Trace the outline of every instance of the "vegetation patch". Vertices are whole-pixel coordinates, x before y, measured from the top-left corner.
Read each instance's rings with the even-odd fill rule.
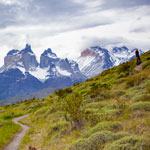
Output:
[[[81,137],[87,138],[91,136],[93,134],[99,131],[103,131],[104,130],[116,132],[120,131],[122,128],[121,123],[117,121],[113,122],[114,121],[106,121],[98,123],[95,127],[92,128],[88,131],[82,134],[84,135]]]
[[[126,136],[128,136],[128,134],[124,132],[114,133],[110,131],[99,131],[101,132],[97,132],[89,137],[89,138],[84,139],[80,139],[73,143],[71,145],[68,149],[69,150],[96,150],[103,149],[103,148],[107,142],[111,142],[117,140]]]
[[[5,120],[0,120],[0,148],[1,148],[10,141],[10,140],[13,136],[13,135],[19,131],[20,127],[20,126],[14,123],[10,120],[4,121]]]
[[[112,144],[108,144],[104,149],[105,150],[148,150],[149,147],[150,149],[149,145],[150,146],[149,144],[145,144],[144,140],[143,139],[143,138],[135,136],[129,136],[125,137],[113,142]]]
[[[90,137],[86,139],[80,139],[73,143],[72,144],[68,149],[69,150],[97,150],[103,146],[107,141],[111,141],[113,138],[113,133],[109,131],[104,131],[102,132],[98,132],[94,134]]]
[[[139,102],[132,104],[129,108],[130,111],[142,110],[146,111],[150,111],[150,102]]]
[[[143,73],[141,74],[137,74],[133,76],[131,76],[131,77],[127,79],[126,85],[126,89],[127,88],[139,85],[141,82],[148,78],[148,74],[147,73]]]
[[[150,60],[149,60],[143,65],[143,69],[150,69]]]

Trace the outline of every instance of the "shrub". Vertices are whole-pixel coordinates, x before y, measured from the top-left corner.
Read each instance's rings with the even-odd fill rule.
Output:
[[[103,119],[101,118],[105,116],[105,115],[101,113],[96,113],[89,111],[86,110],[85,113],[85,119],[87,119],[87,121],[91,124],[89,125],[94,126]]]
[[[90,136],[87,141],[90,146],[91,150],[97,150],[102,149],[105,143],[109,141],[112,141],[113,139],[113,133],[109,131],[101,131],[103,132],[98,132],[92,135],[91,134],[91,138]]]
[[[118,69],[118,72],[121,73],[128,72],[132,70],[134,68],[135,64],[136,63],[127,62],[122,64],[121,64]],[[127,75],[127,74],[126,73],[126,75]]]
[[[88,144],[87,140],[83,139],[80,139],[76,141],[66,150],[90,150],[91,149],[89,144]]]
[[[78,83],[74,83],[73,86],[77,86],[81,83],[76,82]]]
[[[139,74],[132,76],[129,78],[128,79],[126,83],[126,88],[132,87],[133,86],[138,85],[144,80],[148,77],[148,74],[144,73],[140,74]]]
[[[72,93],[72,90],[69,86],[68,88],[62,89],[60,89],[55,92],[56,94],[57,95],[62,98],[66,96],[67,94]]]
[[[143,69],[150,69],[150,60],[149,60],[143,65]]]
[[[129,76],[128,75],[128,73],[127,72],[123,72],[118,75],[118,79],[122,78],[125,77]],[[121,82],[122,81],[123,83],[124,80],[120,80],[120,84]],[[118,82],[118,81],[117,79],[117,84]]]
[[[148,84],[146,88],[146,90],[149,94],[150,92],[150,84]]]
[[[149,150],[147,149],[146,149],[148,145],[146,145],[144,144],[144,140],[142,138],[134,136],[129,136],[125,137],[113,142],[112,144],[108,144],[104,149],[105,150]]]
[[[73,143],[72,144],[68,149],[69,150],[97,150],[104,145],[107,141],[111,141],[113,138],[113,133],[109,131],[101,131],[103,132],[98,132],[94,134],[90,137],[86,139],[80,139],[76,141]]]
[[[44,113],[50,109],[50,106],[45,106],[47,107],[42,107],[35,112],[35,115],[40,115]]]
[[[150,94],[146,94],[141,97],[141,101],[149,101],[150,103]]]
[[[128,134],[124,132],[120,132],[116,134],[112,133],[114,132],[108,131],[100,131],[102,132],[98,132],[90,136],[89,138],[85,139],[80,139],[76,141],[73,143],[72,144],[68,149],[69,150],[96,150],[103,149],[104,145],[108,142],[110,142],[116,140],[117,140],[124,137],[128,135]]]
[[[119,97],[125,94],[125,91],[119,90],[115,91],[113,93],[114,98],[115,97]]]
[[[86,138],[87,138],[93,134],[99,131],[105,130],[109,131],[113,131],[116,132],[121,130],[122,128],[121,123],[117,121],[113,122],[111,121],[106,121],[98,123],[95,127],[92,128],[88,131],[84,133],[83,132],[83,137]]]
[[[142,100],[142,99],[146,99],[144,98],[146,94],[145,95],[142,91],[142,93],[135,93],[137,94],[132,97],[133,102],[138,102]]]
[[[86,108],[96,108],[94,109],[99,108],[100,108],[104,106],[104,104],[100,102],[92,102],[94,103],[90,103],[86,104]]]
[[[115,115],[118,111],[117,105],[115,105],[109,104],[111,105],[107,105],[101,108],[100,111],[101,112],[104,114],[106,114],[109,115],[107,114],[111,115]]]
[[[70,123],[65,121],[61,122],[55,123],[52,125],[51,124],[50,131],[48,134],[49,135],[53,134],[53,133],[61,130],[61,129],[65,130],[63,129],[68,128],[69,130],[70,126]]]
[[[102,83],[92,83],[91,86],[91,91],[101,90],[108,89],[106,90],[110,89],[110,85],[105,83],[100,84]]]
[[[105,75],[110,74],[114,72],[112,68],[110,69],[108,69],[102,72],[101,75],[102,76],[107,76]]]
[[[81,95],[77,93],[75,93],[70,96],[64,98],[63,101],[62,107],[65,113],[65,119],[68,120],[68,116],[70,121],[71,119],[72,124],[73,122],[75,126],[79,126],[82,125],[83,111],[82,103],[83,99]]]
[[[115,133],[114,134],[113,140],[117,140],[122,138],[128,136],[129,134],[123,131]]]
[[[150,111],[150,102],[139,102],[132,104],[129,108],[130,112],[131,111],[141,110]]]

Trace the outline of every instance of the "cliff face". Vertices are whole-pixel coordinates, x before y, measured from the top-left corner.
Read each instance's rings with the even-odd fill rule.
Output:
[[[16,67],[21,67],[25,69],[25,71],[33,70],[31,69],[34,68],[38,66],[38,61],[37,63],[36,57],[32,50],[31,51],[31,46],[27,44],[25,48],[22,50],[21,51],[17,50],[13,50],[9,52],[8,52],[7,56],[4,59],[4,67],[2,68],[7,69],[8,69]]]

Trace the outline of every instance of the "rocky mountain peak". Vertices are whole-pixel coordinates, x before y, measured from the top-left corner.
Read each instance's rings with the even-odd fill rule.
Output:
[[[11,68],[15,68],[22,67],[20,68],[24,69],[24,73],[26,71],[28,71],[38,66],[38,61],[37,63],[36,57],[32,50],[30,45],[28,44],[26,44],[25,48],[20,51],[18,50],[14,50],[14,49],[8,52],[6,57],[4,59],[4,66],[6,67],[2,67],[6,70],[10,69]]]
[[[96,56],[97,54],[97,53],[89,49],[87,49],[81,52],[81,57],[92,56]]]
[[[27,53],[32,54],[30,55],[34,55],[34,54],[31,48],[31,45],[27,44],[26,44],[25,48],[20,51],[20,54],[24,54],[23,55]]]
[[[123,47],[114,47],[112,50],[113,53],[117,53],[128,52],[130,50],[125,46],[121,46]]]
[[[44,51],[41,55],[42,56],[52,57],[56,57],[58,56],[54,53],[52,51],[49,47],[48,49]]]
[[[104,54],[108,53],[108,50],[99,46],[93,46],[95,47],[90,47],[90,49],[100,55],[100,54]]]
[[[42,68],[46,68],[50,66],[50,64],[55,64],[59,59],[55,53],[54,54],[50,48],[49,48],[43,52],[40,57],[40,67]]]
[[[19,50],[16,50],[14,49],[10,51],[7,53],[7,56],[11,55],[15,55],[19,53]]]

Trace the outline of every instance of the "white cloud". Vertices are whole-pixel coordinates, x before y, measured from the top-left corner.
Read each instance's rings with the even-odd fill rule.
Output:
[[[21,7],[22,2],[19,0],[0,0],[0,4],[7,5],[20,5]]]
[[[85,0],[75,0],[69,1],[59,4],[56,5],[57,0],[46,1],[34,0],[25,0],[19,1],[15,0],[8,1],[0,0],[1,5],[2,2],[10,6],[9,7],[10,12],[8,13],[5,5],[5,9],[0,10],[1,14],[0,16],[1,20],[0,27],[0,64],[2,66],[3,58],[10,49],[22,49],[26,43],[32,44],[33,51],[37,54],[38,58],[43,51],[49,47],[57,54],[61,57],[68,57],[73,59],[79,56],[81,51],[86,48],[90,46],[99,45],[110,48],[112,46],[120,46],[125,45],[132,48],[137,47],[143,49],[148,49],[150,46],[150,32],[149,28],[150,24],[149,22],[150,18],[150,6],[143,5],[144,3],[135,6],[125,8],[120,1],[117,6],[117,7],[113,4],[111,9],[105,6],[106,2],[102,0]],[[4,19],[3,15],[7,16]],[[118,0],[112,0],[116,2]],[[20,4],[17,2],[22,2]]]

